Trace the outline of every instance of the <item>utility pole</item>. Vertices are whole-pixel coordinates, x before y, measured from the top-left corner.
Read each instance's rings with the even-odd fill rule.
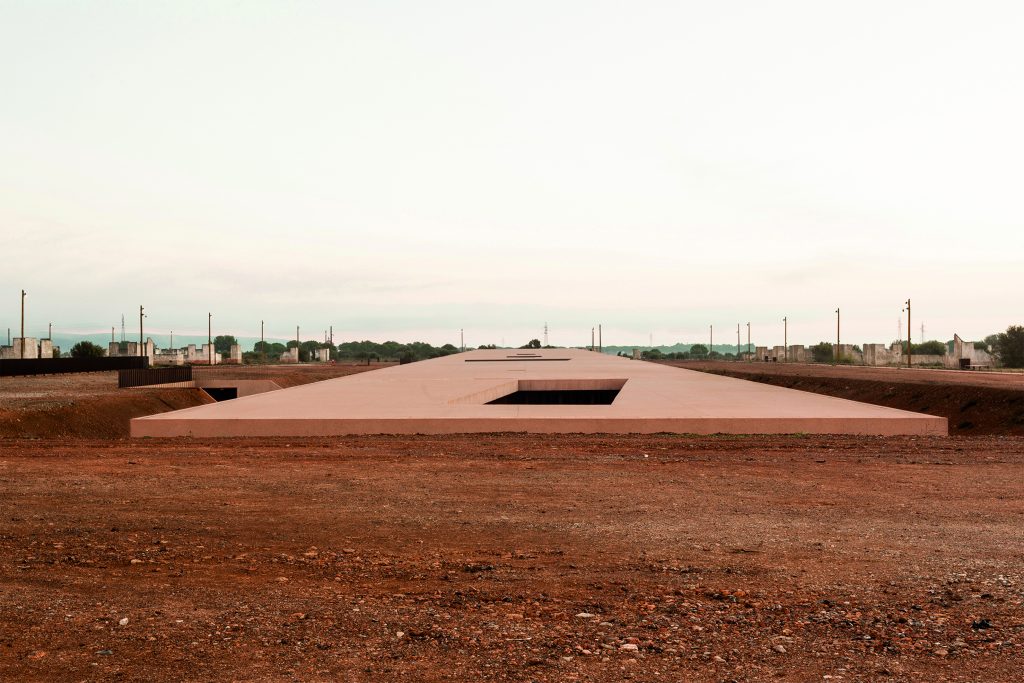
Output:
[[[142,305],[140,305],[139,310],[140,337],[139,346],[139,355],[141,356],[146,355],[143,350],[143,325],[144,309]]]
[[[464,333],[464,328],[460,328],[460,348],[461,352],[465,352]]]
[[[902,337],[902,315],[898,316],[897,337],[896,342],[900,347],[900,358],[897,367],[902,367],[903,360]],[[903,309],[901,309],[902,314]]]
[[[711,360],[711,355],[713,351],[713,324],[709,326],[709,348],[708,359]]]
[[[111,328],[111,343],[115,343],[115,328],[113,325]]]
[[[174,350],[173,339],[173,330],[171,330],[170,333],[170,338],[169,347],[172,351]]]
[[[213,364],[212,359],[213,352],[212,337],[212,312],[208,312],[208,364],[212,367]]]
[[[19,357],[23,359],[24,358],[25,342],[24,321],[25,315],[25,300],[26,294],[25,290],[21,290],[21,337]]]
[[[907,361],[908,369],[912,367],[911,335],[911,301],[908,297],[905,310],[907,314],[907,330],[908,334],[907,343]]]
[[[544,345],[545,347],[549,345],[548,336],[549,331],[548,324],[546,321],[544,324]]]
[[[741,351],[740,332],[740,325],[741,324],[737,323],[737,360],[740,360],[741,355],[742,355]]]
[[[52,322],[48,322],[48,335],[47,339],[51,341],[52,343]]]
[[[751,349],[751,326],[750,322],[747,323],[748,333],[748,362],[752,360]]]
[[[298,325],[296,327],[296,362],[299,362],[300,358],[300,343],[299,339],[300,333],[300,329]]]
[[[598,326],[598,349],[599,353],[603,353],[602,327],[600,323]]]
[[[838,308],[836,309],[837,319],[837,336],[836,347],[833,356],[833,365],[835,366],[837,363],[840,350],[840,309]]]
[[[264,320],[261,320],[261,334],[260,343],[261,359],[265,359],[265,353],[264,330]]]
[[[783,317],[784,327],[784,362],[788,362],[788,321],[787,317]]]
[[[592,327],[592,336],[591,345],[590,349],[592,352],[596,350],[595,343],[595,329],[596,328]]]
[[[334,344],[333,343],[333,325],[329,325],[329,342],[332,348],[333,348]]]

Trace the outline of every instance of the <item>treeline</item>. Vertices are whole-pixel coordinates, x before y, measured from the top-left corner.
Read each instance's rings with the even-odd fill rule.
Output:
[[[366,340],[343,342],[333,346],[329,343],[314,341],[297,342],[293,340],[285,344],[274,342],[256,342],[252,352],[243,353],[243,360],[247,363],[274,362],[287,350],[298,346],[300,362],[307,362],[315,358],[316,350],[329,349],[331,360],[384,361],[409,362],[439,357],[456,353],[460,350],[450,343],[437,348],[425,342],[414,342],[406,344],[390,341],[379,343]]]
[[[645,360],[734,360],[737,356],[732,353],[722,353],[715,351],[709,351],[707,346],[702,344],[694,344],[686,351],[663,352],[660,348],[645,349],[640,352],[641,358]],[[620,351],[615,355],[625,357],[631,357],[631,354],[624,351]]]

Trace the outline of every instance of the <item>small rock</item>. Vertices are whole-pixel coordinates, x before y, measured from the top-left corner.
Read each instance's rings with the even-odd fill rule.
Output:
[[[987,619],[983,618],[972,622],[972,629],[977,630],[983,630],[991,628],[991,622]]]
[[[401,638],[406,634],[402,631],[396,631],[395,635],[397,639],[398,638]]]
[[[575,615],[575,617],[580,618],[594,618],[596,615],[586,612],[580,612]]]
[[[724,658],[719,655],[717,655],[713,658],[715,662],[724,663],[727,661]]]
[[[143,560],[137,558],[133,558],[130,560],[130,564],[135,565],[143,563]]]
[[[282,576],[278,576],[280,577],[277,577],[276,581],[280,583],[285,583],[289,582],[289,578]]]
[[[127,625],[129,623],[129,619],[126,617],[123,618],[118,621],[119,625],[123,627]]]
[[[781,654],[785,654],[787,652],[786,648],[782,645],[780,644],[776,644],[778,645],[774,645],[772,649],[776,652]]]
[[[106,649],[95,652],[98,655],[105,656],[109,656],[113,654],[112,650]]]
[[[627,643],[620,646],[619,649],[622,651],[628,651],[633,652],[638,651],[638,645],[633,643]]]
[[[940,657],[945,657],[949,655],[948,649],[940,647],[934,650],[933,654]]]

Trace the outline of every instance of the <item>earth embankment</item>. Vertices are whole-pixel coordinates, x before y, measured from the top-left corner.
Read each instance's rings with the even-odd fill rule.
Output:
[[[784,387],[948,418],[950,435],[1024,435],[1024,375],[917,369],[900,369],[802,364],[666,361],[665,364]]]

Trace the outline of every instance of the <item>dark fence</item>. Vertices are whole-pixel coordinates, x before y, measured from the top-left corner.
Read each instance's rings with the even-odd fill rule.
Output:
[[[192,366],[179,366],[177,367],[134,369],[119,370],[118,388],[126,388],[193,381]]]
[[[123,357],[75,358],[6,359],[0,360],[0,376],[15,376],[95,372],[129,369],[142,369],[148,367],[148,358],[144,356]]]

